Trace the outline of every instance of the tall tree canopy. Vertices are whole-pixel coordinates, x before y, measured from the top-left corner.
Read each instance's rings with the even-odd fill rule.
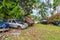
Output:
[[[30,13],[30,11],[33,5],[34,4],[38,1],[36,0],[0,0],[0,14],[3,15],[3,16],[6,20],[6,17],[12,18],[16,18],[19,17],[23,15],[23,12],[27,14],[28,13]],[[20,5],[19,6],[19,4],[20,4]]]
[[[0,15],[4,15],[2,16],[4,19],[11,18],[16,18],[24,16],[23,15],[23,11],[22,11],[20,6],[18,6],[18,0],[0,0]]]
[[[29,14],[31,9],[32,9],[33,5],[39,0],[20,0],[19,2],[25,13],[25,15]]]
[[[31,10],[32,10],[33,6],[35,6],[39,0],[0,0],[0,16],[6,19],[7,18],[13,18],[24,17],[22,16],[30,14]],[[42,16],[45,17],[46,17],[45,14],[46,8],[44,6],[46,5],[43,3],[39,3],[41,4],[40,7],[41,8],[40,13],[42,13]],[[58,3],[59,0],[54,0],[54,9]]]
[[[40,7],[39,14],[41,14],[43,18],[47,18],[46,13],[47,15],[47,10],[48,10],[47,6],[43,1],[41,4],[40,2],[39,9]]]
[[[60,0],[54,0],[54,6],[53,4],[54,8],[55,10],[56,8],[56,7],[60,2]]]

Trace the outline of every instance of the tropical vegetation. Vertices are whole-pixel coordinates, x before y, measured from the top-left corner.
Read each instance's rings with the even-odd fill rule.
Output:
[[[43,19],[47,18],[46,13],[47,15],[47,11],[48,9],[47,4],[46,4],[43,2],[39,2],[39,0],[0,0],[0,19],[2,19],[6,20],[10,18],[24,18],[25,15],[28,15],[32,13],[32,9],[35,8],[36,8],[40,9],[38,14],[42,16]],[[54,0],[53,7],[55,10],[56,8],[56,7],[60,1],[58,0]],[[48,0],[48,4],[49,4],[49,0]],[[39,19],[38,16],[37,19]],[[39,4],[39,5],[38,6],[38,4]],[[35,19],[36,19],[36,18],[35,17]]]

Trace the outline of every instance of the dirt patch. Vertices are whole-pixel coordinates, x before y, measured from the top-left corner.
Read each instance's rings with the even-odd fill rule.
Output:
[[[9,31],[6,31],[0,32],[0,40],[3,40],[1,39],[5,36],[13,35],[11,36],[21,35],[19,34],[23,31],[19,28],[18,29],[12,28],[10,28]]]

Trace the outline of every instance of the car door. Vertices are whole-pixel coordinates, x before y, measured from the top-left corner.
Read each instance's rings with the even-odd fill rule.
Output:
[[[12,19],[11,24],[13,27],[18,27],[18,25],[17,25],[15,20],[13,20]]]
[[[11,20],[8,20],[8,23],[11,28],[13,24]]]

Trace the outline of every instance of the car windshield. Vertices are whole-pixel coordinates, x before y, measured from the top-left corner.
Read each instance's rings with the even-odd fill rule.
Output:
[[[12,20],[13,23],[16,23],[16,21]]]

